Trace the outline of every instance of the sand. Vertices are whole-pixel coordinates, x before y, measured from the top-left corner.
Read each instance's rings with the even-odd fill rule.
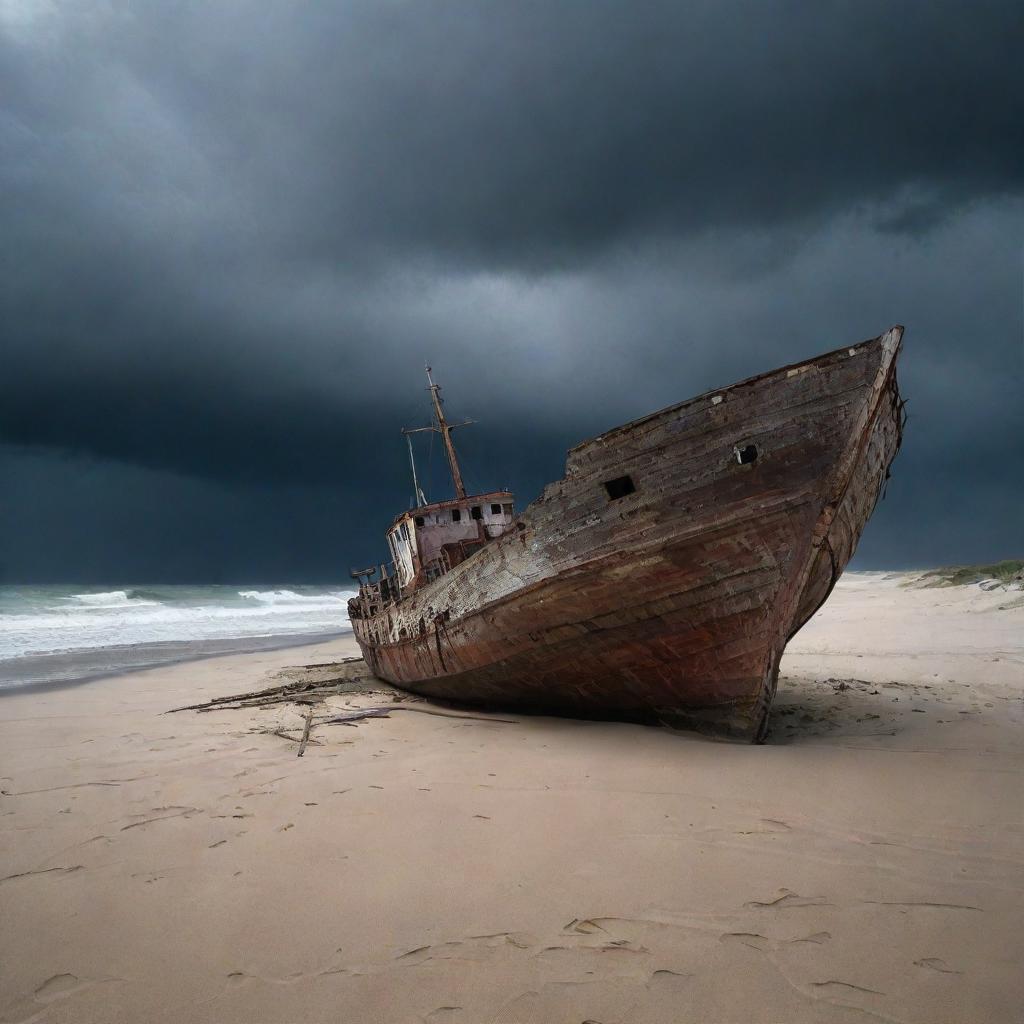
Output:
[[[290,741],[257,730],[301,723],[299,711],[282,708],[163,715],[168,707],[272,683],[282,667],[337,660],[355,653],[352,641],[203,661],[0,700],[0,1022],[422,1022],[995,1022],[1024,1020],[1024,611],[1004,589],[907,587],[905,577],[849,574],[785,656],[772,742],[758,748],[652,728],[515,715],[516,724],[403,714],[318,730],[301,760]],[[333,706],[370,706],[390,695],[356,694],[332,699]]]

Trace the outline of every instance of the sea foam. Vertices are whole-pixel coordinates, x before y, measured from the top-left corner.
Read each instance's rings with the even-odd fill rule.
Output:
[[[61,586],[21,588],[0,586],[0,660],[71,651],[140,644],[256,637],[291,636],[346,631],[349,627],[347,601],[353,592],[338,588],[297,586],[244,589],[230,586],[157,586],[91,591],[81,587]]]

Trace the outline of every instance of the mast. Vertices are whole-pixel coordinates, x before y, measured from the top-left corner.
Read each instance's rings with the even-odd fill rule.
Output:
[[[431,367],[427,365],[426,372],[434,406],[439,431],[442,435],[456,492],[458,498],[465,498],[466,494],[453,442],[451,438],[451,431],[455,428],[447,423],[443,409],[443,401],[440,396],[440,385],[433,382]],[[459,426],[466,424],[455,424]]]
[[[408,436],[412,433],[427,431],[433,431],[441,434],[443,439],[457,498],[462,499],[467,497],[451,434],[454,429],[474,423],[469,419],[459,423],[449,424],[445,417],[443,409],[443,401],[440,396],[440,386],[433,381],[431,367],[427,366],[426,370],[429,387],[432,397],[436,421],[436,425],[416,428],[403,428],[402,432]],[[428,504],[417,482],[415,466],[413,461],[413,471],[414,485],[423,504]],[[412,450],[410,441],[410,461],[412,462]]]

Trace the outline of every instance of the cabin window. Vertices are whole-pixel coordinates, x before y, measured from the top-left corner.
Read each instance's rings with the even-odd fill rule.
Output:
[[[636,489],[631,477],[627,475],[603,483],[610,500],[617,500],[635,492]]]
[[[424,516],[415,516],[415,525],[418,527],[424,527]]]
[[[435,524],[439,525],[443,525],[445,521],[444,517],[440,514],[435,515]]]
[[[472,519],[476,520],[480,520],[482,517],[482,510],[481,506],[471,506],[471,515]]]
[[[461,509],[455,508],[451,510],[451,519],[453,523],[457,523],[461,521]]]
[[[501,514],[502,509],[500,504],[492,503],[490,507],[490,512],[492,516],[496,516]]]
[[[737,445],[734,450],[736,455],[737,461],[740,465],[748,465],[754,463],[758,457],[758,452],[757,447],[753,444]]]
[[[513,516],[513,507],[512,503],[506,503],[502,505],[502,510],[505,515],[509,516]]]

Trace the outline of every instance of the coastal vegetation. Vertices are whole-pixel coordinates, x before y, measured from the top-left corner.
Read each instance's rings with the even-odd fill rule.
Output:
[[[1024,582],[1024,559],[1011,559],[988,564],[952,566],[933,569],[922,574],[922,579],[930,586],[959,586],[994,580],[1004,584],[1020,583]]]

